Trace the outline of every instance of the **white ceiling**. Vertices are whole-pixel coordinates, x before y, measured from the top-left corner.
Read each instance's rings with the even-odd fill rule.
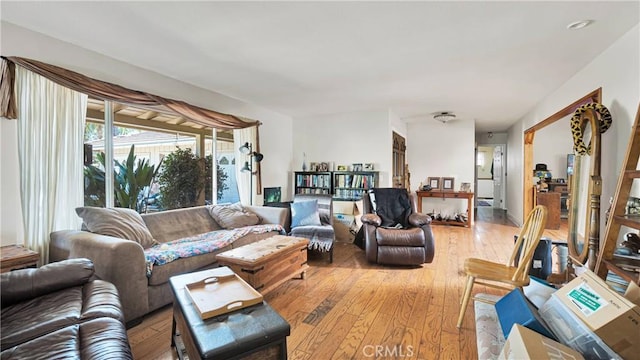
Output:
[[[476,121],[477,131],[502,131],[560,86],[640,21],[640,2],[574,2],[202,2],[14,2],[3,0],[0,4],[0,13],[3,20],[186,82],[295,117],[344,112],[390,108],[406,121],[427,121],[435,111],[453,111],[461,121]],[[569,23],[582,19],[596,20],[591,26],[578,31],[565,29]]]

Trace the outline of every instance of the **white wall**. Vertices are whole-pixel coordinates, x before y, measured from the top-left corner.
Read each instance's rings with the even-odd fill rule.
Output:
[[[602,87],[603,103],[612,113],[613,125],[602,137],[602,191],[601,202],[602,206],[601,217],[603,218],[610,198],[614,193],[621,166],[629,139],[629,133],[637,111],[640,98],[640,25],[637,25],[607,49],[557,90],[548,96],[514,125],[509,130],[509,153],[508,168],[515,170],[515,163],[522,162],[522,132],[526,129],[546,118],[595,89]],[[508,215],[521,223],[523,202],[522,195],[522,179],[514,181],[515,172],[509,171],[510,179],[508,183]],[[536,137],[534,143],[537,148],[538,141],[545,142],[542,138]],[[601,238],[604,233],[604,226],[601,226]],[[546,146],[554,146],[549,142]]]
[[[214,110],[259,120],[264,122],[260,129],[261,150],[265,157],[262,163],[263,186],[282,186],[283,194],[291,192],[290,172],[293,166],[292,155],[293,142],[292,119],[276,112],[213,92],[143,69],[41,34],[4,22],[0,22],[0,52],[5,56],[18,56],[31,58],[76,71],[91,77],[167,97],[186,101],[190,103]],[[13,143],[17,135],[16,127],[7,124],[7,120],[0,120],[2,157],[0,181],[2,181],[0,211],[2,222],[0,237],[3,244],[21,243],[21,223],[17,217],[16,194],[19,194],[19,186],[16,174],[17,162],[16,147]],[[261,196],[257,196],[256,203],[262,203]]]
[[[553,178],[562,178],[567,179],[567,154],[573,153],[573,144],[569,121],[570,116],[565,119],[562,119],[536,132],[534,141],[533,154],[533,164],[543,163],[547,165],[547,169],[551,172]],[[532,169],[524,169],[524,171],[529,170],[529,175],[532,175]]]
[[[303,154],[305,152],[307,165],[311,162],[333,162],[335,166],[344,164],[349,165],[356,163],[374,163],[374,170],[380,172],[378,185],[384,187],[391,186],[391,180],[390,175],[392,155],[392,139],[390,122],[388,110],[370,111],[322,115],[300,118],[296,118],[293,123],[293,157],[294,161],[293,170],[298,171],[302,170]],[[293,189],[290,190],[289,197],[293,195]],[[289,177],[293,179],[293,174]]]
[[[475,163],[475,123],[466,121],[454,121],[444,124],[431,119],[418,122],[411,122],[407,124],[408,137],[407,142],[407,157],[411,172],[412,186],[415,191],[421,182],[426,182],[427,177],[455,177],[454,189],[458,191],[462,182],[474,183]],[[445,200],[429,198],[423,200],[423,212],[428,212],[434,209],[444,214],[451,214],[455,212],[464,212],[466,208],[466,200]]]

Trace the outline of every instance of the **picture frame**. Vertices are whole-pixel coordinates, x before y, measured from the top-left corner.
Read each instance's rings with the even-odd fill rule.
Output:
[[[318,164],[315,162],[310,162],[309,170],[313,172],[318,171]]]
[[[273,203],[277,203],[281,202],[281,187],[265,187],[263,191],[264,195],[264,203],[266,204]]]
[[[324,172],[329,171],[329,163],[327,162],[320,162],[317,166],[317,171]]]
[[[337,171],[348,171],[348,165],[337,165]]]
[[[439,177],[428,177],[427,182],[430,187],[431,185],[431,190],[440,190],[441,188],[441,178]]]
[[[468,182],[462,182],[460,186],[460,192],[470,192],[471,188],[471,184]]]
[[[442,177],[442,190],[454,190],[454,178],[452,177]]]
[[[363,168],[365,172],[366,171],[373,171],[374,169],[374,164],[372,163],[365,163]]]
[[[363,169],[363,164],[361,163],[353,163],[352,166],[352,171],[362,171]]]

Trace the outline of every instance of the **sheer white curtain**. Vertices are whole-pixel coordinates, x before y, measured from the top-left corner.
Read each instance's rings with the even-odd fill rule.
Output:
[[[83,205],[83,144],[84,128],[87,104],[87,95],[66,88],[19,66],[16,66],[15,86],[18,112],[18,144],[20,171],[21,200],[24,223],[25,246],[39,252],[42,264],[48,262],[49,235],[52,231],[79,228],[80,220],[75,213],[75,208]]]
[[[247,161],[253,161],[249,155],[240,153],[239,148],[243,145],[248,142],[252,145],[254,152],[257,138],[257,127],[253,126],[248,128],[234,130],[234,144],[236,177],[240,200],[241,204],[250,205],[250,200],[252,197],[250,191],[251,191],[255,194],[254,190],[249,188],[252,182],[252,187],[255,188],[257,182],[250,177],[254,176],[248,172],[240,172],[246,160]],[[252,166],[255,172],[255,162]]]

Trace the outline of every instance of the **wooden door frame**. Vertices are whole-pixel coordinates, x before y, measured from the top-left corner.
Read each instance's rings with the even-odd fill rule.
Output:
[[[523,165],[523,213],[522,219],[525,219],[527,214],[534,208],[533,180],[530,172],[534,169],[533,158],[533,148],[535,135],[536,131],[540,130],[575,112],[576,108],[586,103],[596,102],[601,104],[602,98],[602,88],[600,87],[579,99],[552,115],[524,131],[524,137],[523,150],[524,154]]]

